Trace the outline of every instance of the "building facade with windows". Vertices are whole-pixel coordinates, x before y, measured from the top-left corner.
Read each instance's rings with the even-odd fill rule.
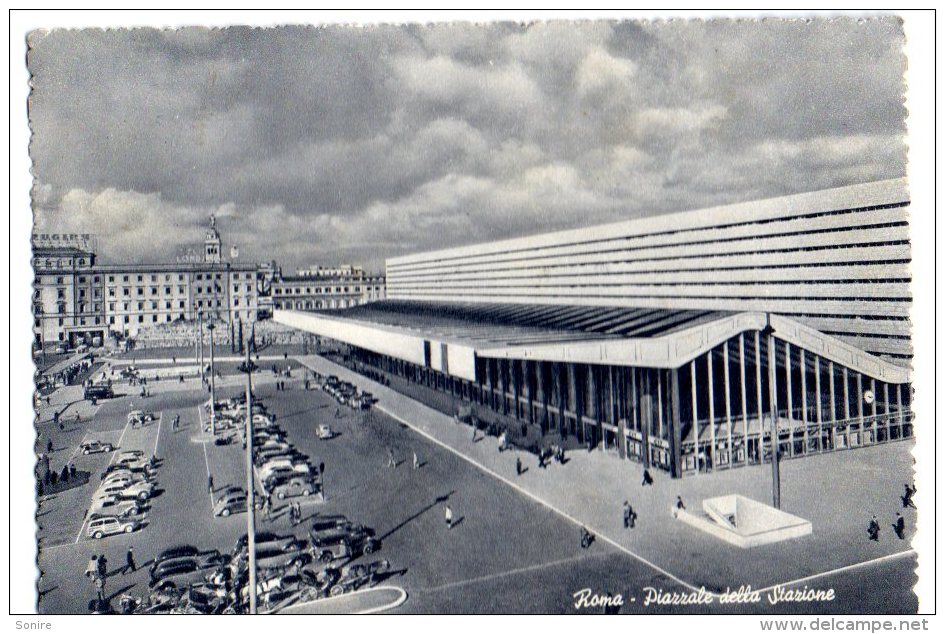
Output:
[[[101,342],[111,333],[134,337],[141,329],[178,322],[211,319],[228,324],[256,321],[259,304],[261,272],[257,265],[229,263],[222,259],[220,237],[211,216],[202,261],[159,264],[99,264],[94,253],[73,247],[52,247],[34,246],[33,265],[35,274],[33,303],[35,343],[39,345],[93,343],[96,338]]]
[[[771,456],[796,457],[912,437],[909,198],[905,180],[891,180],[394,258],[386,261],[387,300],[331,313],[294,305],[276,306],[275,320],[344,343],[355,360],[450,394],[462,402],[620,456],[681,476],[771,461]]]
[[[343,267],[321,267],[300,271],[294,276],[279,276],[272,282],[272,300],[274,309],[297,310],[333,310],[349,308],[385,299],[385,281],[383,276],[366,274],[360,267],[345,266]]]

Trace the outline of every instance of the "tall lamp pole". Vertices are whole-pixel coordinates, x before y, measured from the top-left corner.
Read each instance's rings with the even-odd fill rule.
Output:
[[[204,366],[205,368],[203,342],[203,316],[201,312],[197,312],[197,316],[199,335],[198,341],[199,373],[202,384],[205,383],[205,373]]]
[[[252,392],[252,370],[249,346],[250,341],[246,340],[246,363],[247,375],[246,398],[246,422],[245,426],[246,450],[247,521],[248,553],[249,587],[249,606],[250,614],[257,614],[257,596],[255,537],[255,500],[253,466],[253,428],[252,419],[253,415]]]
[[[769,378],[769,403],[771,419],[771,450],[772,472],[772,506],[778,510],[781,506],[780,463],[779,449],[780,441],[778,425],[777,382],[777,360],[776,345],[773,328],[769,324],[763,331],[767,338]]]
[[[213,335],[215,327],[213,321],[208,321],[207,327],[210,333],[210,378],[211,410],[210,414],[211,424],[211,434],[215,436],[216,432],[215,409],[215,376],[214,353],[214,339]]]

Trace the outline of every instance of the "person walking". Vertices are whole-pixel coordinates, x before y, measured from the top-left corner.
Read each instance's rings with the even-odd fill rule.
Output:
[[[444,516],[448,531],[451,530],[453,522],[453,513],[451,507],[448,505],[446,505],[445,512]]]
[[[126,565],[123,571],[123,575],[129,572],[136,572],[137,566],[134,557],[133,546],[129,546],[128,550],[126,554]]]
[[[648,469],[644,469],[643,473],[643,477],[642,481],[641,486],[652,486],[653,482],[653,479]]]
[[[212,497],[212,495],[214,491],[214,482],[213,477],[212,475],[208,475],[208,492]]]
[[[630,529],[630,522],[631,512],[629,502],[625,500],[623,504],[623,523],[624,529]]]
[[[51,453],[53,449],[53,444],[51,440],[48,440],[47,443],[47,453]]]
[[[900,540],[903,540],[905,537],[905,521],[900,512],[896,512],[896,520],[892,527],[895,533]]]
[[[637,518],[637,515],[635,511],[632,506],[628,504],[627,510],[628,516],[628,528],[631,529],[635,528],[635,522]]]
[[[522,463],[520,457],[516,457],[516,473],[518,477],[522,474]]]
[[[99,555],[97,559],[97,574],[104,579],[107,575],[107,558],[103,555]]]
[[[388,456],[388,460],[387,467],[390,468],[396,468],[397,464],[395,460],[393,452],[391,448],[387,449]]]
[[[414,470],[418,470],[420,466],[419,459],[417,454],[415,450],[413,453],[413,468]]]
[[[904,485],[905,493],[901,497],[903,508],[911,507],[911,508],[915,509],[916,507],[912,499],[915,493],[915,488],[910,486],[908,483]]]
[[[98,574],[98,556],[93,554],[88,562],[87,567],[84,574],[88,577],[92,578],[91,577]]]
[[[867,531],[870,541],[878,541],[879,537],[880,530],[880,526],[875,515],[873,515],[869,523]]]

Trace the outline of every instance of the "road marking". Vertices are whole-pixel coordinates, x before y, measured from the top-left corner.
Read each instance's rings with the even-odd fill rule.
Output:
[[[211,474],[209,465],[209,461],[206,446],[207,448],[207,443],[200,443],[203,449],[203,453],[205,458],[205,462],[208,479],[208,485]],[[211,513],[212,513],[214,507],[214,503],[212,491],[210,491],[210,487],[208,486],[208,495],[210,499],[210,503]]]
[[[270,613],[295,613],[306,606],[323,605],[348,599],[362,595],[366,595],[370,593],[388,591],[392,590],[397,591],[398,595],[396,599],[386,604],[354,612],[352,614],[371,614],[385,611],[401,606],[407,599],[407,592],[402,588],[394,586],[375,586],[375,587],[358,590],[354,592],[340,595],[327,597],[303,603],[290,605],[279,611]]]
[[[416,589],[415,592],[431,592],[444,590],[487,581],[491,581],[502,578],[572,563],[586,562],[595,559],[619,555],[619,553],[607,552],[588,555],[582,555],[529,566],[457,581],[430,587]]]
[[[161,431],[161,427],[163,420],[163,411],[159,419],[159,423],[154,445],[154,448],[152,452],[152,456],[157,457],[157,450]]]
[[[797,579],[772,585],[757,591],[762,594],[778,587],[790,586],[808,582],[816,579],[856,569],[915,554],[917,552],[913,549],[908,550],[849,565]]]

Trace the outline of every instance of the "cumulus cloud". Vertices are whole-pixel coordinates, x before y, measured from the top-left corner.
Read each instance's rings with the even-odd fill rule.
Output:
[[[28,59],[34,88],[30,103],[36,227],[98,234],[103,257],[143,261],[171,257],[185,245],[201,241],[207,216],[216,213],[227,244],[237,243],[243,259],[278,259],[287,267],[342,260],[381,269],[387,255],[899,176],[905,174],[902,25],[894,18],[793,21],[545,22],[358,28],[323,28],[60,31],[33,35]]]

